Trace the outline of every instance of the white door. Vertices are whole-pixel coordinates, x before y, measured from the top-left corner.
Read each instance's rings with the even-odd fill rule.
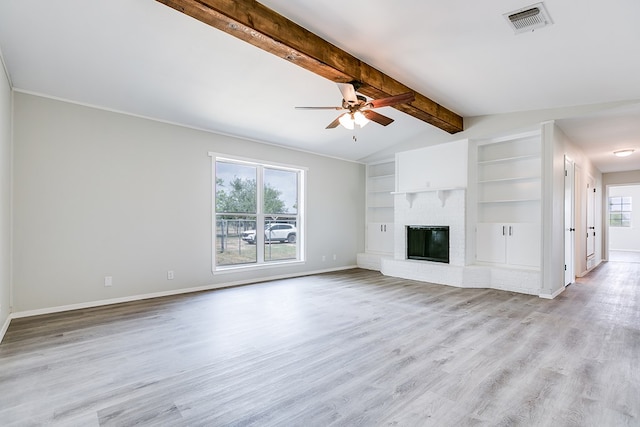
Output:
[[[565,156],[565,171],[564,194],[564,225],[565,273],[564,282],[565,286],[574,282],[575,278],[575,272],[574,268],[575,264],[575,217],[574,210],[575,206],[574,189],[574,162]]]
[[[586,251],[587,260],[595,254],[595,237],[596,233],[595,226],[595,208],[596,204],[595,202],[596,196],[595,181],[593,177],[589,176],[587,184],[587,201],[586,224],[587,228]]]
[[[499,263],[506,263],[506,245],[507,225],[496,223],[478,223],[476,229],[476,260],[480,262]]]

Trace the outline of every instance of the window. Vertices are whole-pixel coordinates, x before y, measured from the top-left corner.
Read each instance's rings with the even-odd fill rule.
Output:
[[[269,165],[257,162],[221,157],[211,154],[213,161],[214,190],[213,243],[214,270],[302,261],[302,209],[304,170],[287,166]]]
[[[632,197],[609,197],[609,225],[615,227],[631,227]]]

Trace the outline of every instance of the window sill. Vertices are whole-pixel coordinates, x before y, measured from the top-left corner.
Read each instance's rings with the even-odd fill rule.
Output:
[[[217,268],[213,270],[213,275],[221,274],[238,273],[236,272],[270,269],[278,268],[286,266],[300,265],[304,265],[306,261],[300,260],[288,260],[286,261],[277,261],[261,264],[246,264],[230,266],[222,266]]]

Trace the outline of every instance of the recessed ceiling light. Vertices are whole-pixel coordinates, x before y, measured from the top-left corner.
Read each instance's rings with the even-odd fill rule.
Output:
[[[626,149],[624,150],[619,150],[614,152],[614,155],[618,157],[625,157],[631,155],[634,151],[634,149]]]

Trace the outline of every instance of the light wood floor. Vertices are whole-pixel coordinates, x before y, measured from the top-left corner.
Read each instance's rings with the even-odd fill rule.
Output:
[[[370,271],[354,270],[66,313],[13,320],[0,349],[0,426],[24,425],[301,426],[460,426],[472,425],[593,426],[640,426],[640,264],[636,263],[607,262],[553,300],[494,290],[465,290],[386,277]]]

